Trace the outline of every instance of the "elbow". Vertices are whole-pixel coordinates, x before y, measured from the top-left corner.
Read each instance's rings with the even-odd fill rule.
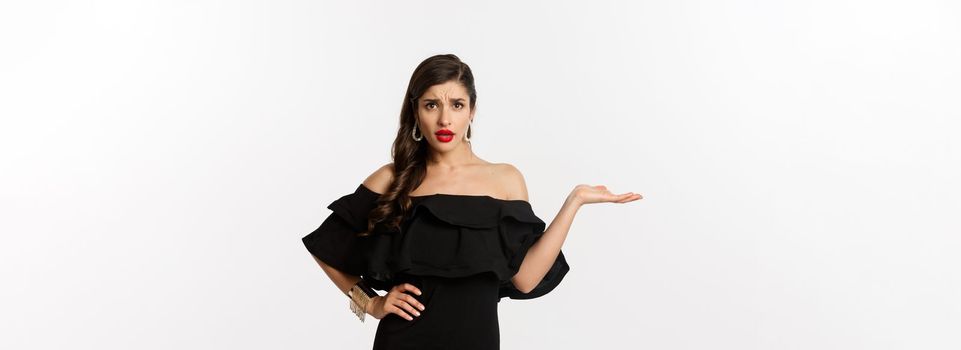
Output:
[[[537,284],[528,283],[519,279],[515,277],[511,280],[515,288],[516,289],[520,292],[524,294],[530,293],[534,288]]]

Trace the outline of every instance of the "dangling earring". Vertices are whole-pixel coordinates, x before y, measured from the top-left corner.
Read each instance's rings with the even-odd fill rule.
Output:
[[[418,130],[417,126],[415,125],[412,131],[412,138],[416,141],[421,141],[423,138],[422,134],[420,137],[416,136],[416,134]]]
[[[471,127],[472,123],[472,120],[469,124],[467,131],[465,134],[464,140],[468,142],[470,142],[470,138],[467,136],[470,132]]]

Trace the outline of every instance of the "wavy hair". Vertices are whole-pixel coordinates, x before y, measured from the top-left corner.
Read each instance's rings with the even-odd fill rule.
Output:
[[[468,92],[470,110],[475,109],[477,98],[473,75],[469,66],[453,54],[439,54],[427,58],[417,66],[411,76],[401,108],[398,132],[392,146],[393,170],[394,176],[388,188],[368,215],[368,230],[359,234],[365,236],[373,232],[378,225],[392,232],[400,230],[400,225],[412,204],[409,194],[421,184],[426,176],[429,145],[425,140],[419,142],[412,139],[412,132],[417,122],[416,111],[418,98],[432,86],[452,81],[456,81],[463,85]],[[472,130],[467,129],[467,138],[471,137]]]

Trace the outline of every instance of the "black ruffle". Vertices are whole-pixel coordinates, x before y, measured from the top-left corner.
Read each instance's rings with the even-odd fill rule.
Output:
[[[334,201],[327,206],[332,212],[314,231],[302,238],[302,242],[310,253],[331,266],[341,271],[358,277],[367,273],[367,239],[355,236],[359,232],[366,231],[367,223],[367,214],[375,207],[378,196],[370,191],[362,191],[358,189],[353,193],[345,195]]]
[[[486,196],[440,194],[412,197],[413,207],[398,233],[376,231],[369,237],[356,237],[356,233],[366,230],[367,215],[375,205],[379,195],[360,184],[354,193],[343,196],[328,206],[333,212],[318,229],[302,239],[308,250],[320,259],[339,270],[362,277],[375,289],[388,290],[401,274],[438,276],[443,277],[464,277],[479,273],[494,273],[501,282],[499,293],[500,298],[529,299],[547,294],[557,286],[570,269],[561,250],[551,269],[530,293],[522,293],[509,281],[517,272],[529,248],[543,235],[546,224],[535,215],[529,203],[521,200],[504,200]]]

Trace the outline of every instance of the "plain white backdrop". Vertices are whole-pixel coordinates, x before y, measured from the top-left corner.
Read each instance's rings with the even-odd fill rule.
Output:
[[[592,204],[581,207],[563,249],[572,269],[557,290],[537,299],[500,301],[501,349],[961,349],[961,141],[961,24],[961,7],[951,1],[695,1],[626,2],[266,1],[19,1],[0,4],[0,274],[0,349],[369,349],[377,320],[360,323],[348,309],[348,302],[307,253],[300,240],[330,214],[326,204],[351,191],[379,166],[387,162],[409,76],[420,61],[434,54],[454,53],[472,67],[479,93],[473,138],[474,151],[487,161],[512,163],[524,173],[536,214],[549,223],[574,185],[606,184],[614,193],[639,192],[646,198],[627,204]]]

